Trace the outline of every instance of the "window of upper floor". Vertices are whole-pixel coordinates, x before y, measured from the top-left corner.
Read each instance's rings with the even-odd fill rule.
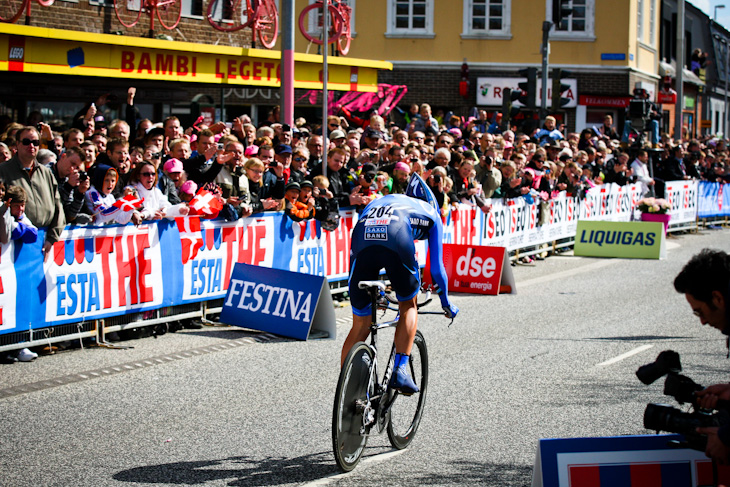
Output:
[[[463,13],[463,25],[462,38],[492,38],[511,39],[511,0],[464,0]]]
[[[595,40],[595,0],[563,0],[565,7],[572,9],[572,13],[561,21],[559,25],[555,25],[553,31],[550,36],[552,40],[576,40],[578,41]],[[549,19],[552,17],[552,2],[558,0],[547,0],[546,5],[547,9],[546,13]]]
[[[315,11],[318,12],[310,11],[307,19],[305,25],[309,34],[314,37],[318,37],[321,35],[322,25],[322,17],[321,8]],[[356,36],[355,25],[355,20],[356,0],[341,0],[341,2],[350,8],[350,27],[351,37]],[[317,0],[309,0],[309,4],[313,4]],[[331,7],[334,2],[330,2]],[[331,22],[332,17],[330,17]]]
[[[425,38],[434,38],[433,24],[434,0],[389,0],[387,4],[387,26],[386,37],[402,37]]]

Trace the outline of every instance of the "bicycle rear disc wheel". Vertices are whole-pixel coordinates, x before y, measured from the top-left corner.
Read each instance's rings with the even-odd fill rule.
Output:
[[[406,448],[411,442],[416,433],[422,417],[428,386],[428,355],[425,341],[421,333],[417,332],[414,341],[409,364],[411,374],[414,381],[419,388],[419,392],[409,396],[404,396],[391,390],[391,394],[397,394],[403,397],[396,397],[390,411],[390,421],[387,428],[388,437],[392,446],[398,450]]]
[[[212,27],[220,31],[231,32],[243,29],[248,22],[248,16],[245,0],[210,0],[206,12],[206,18]]]
[[[181,8],[182,0],[158,0],[157,9],[156,9],[158,18],[163,27],[168,30],[174,29],[179,23],[181,16]]]
[[[332,434],[334,455],[338,465],[343,472],[348,472],[355,468],[363,453],[367,442],[367,437],[361,434],[364,416],[362,410],[356,406],[356,401],[360,401],[362,405],[367,399],[367,390],[370,377],[374,354],[371,348],[365,342],[358,342],[349,353],[340,374],[336,391],[333,412],[333,423]]]
[[[257,34],[261,42],[266,48],[271,49],[276,42],[278,33],[278,13],[275,5],[272,0],[263,0],[260,4],[256,12],[256,24]]]
[[[143,9],[143,4],[144,0],[114,0],[114,6],[116,15],[120,23],[126,27],[130,28],[135,26],[139,20]]]

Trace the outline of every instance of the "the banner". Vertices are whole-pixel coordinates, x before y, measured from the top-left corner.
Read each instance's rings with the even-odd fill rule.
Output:
[[[698,209],[697,216],[700,218],[723,217],[730,215],[730,185],[726,184],[705,182],[700,182],[698,192]]]

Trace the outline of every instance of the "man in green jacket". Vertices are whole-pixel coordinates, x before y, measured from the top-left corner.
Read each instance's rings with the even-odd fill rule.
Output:
[[[17,153],[9,160],[0,165],[0,179],[5,181],[6,186],[20,186],[26,191],[27,195],[25,214],[37,228],[47,227],[46,239],[43,246],[44,259],[47,255],[53,243],[57,242],[65,225],[65,218],[56,180],[51,170],[40,164],[36,159],[40,143],[40,136],[34,127],[27,126],[20,130],[17,134]]]

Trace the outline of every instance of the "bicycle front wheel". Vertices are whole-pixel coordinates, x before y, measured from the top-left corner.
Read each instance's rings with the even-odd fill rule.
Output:
[[[256,32],[261,42],[266,48],[271,49],[276,42],[278,31],[278,13],[273,0],[263,0],[259,5],[255,13],[256,21]]]
[[[211,25],[217,30],[227,32],[233,32],[244,28],[248,22],[248,13],[246,4],[246,0],[210,0],[207,7],[206,18]]]
[[[321,32],[323,28],[321,14],[323,7],[323,2],[315,2],[304,8],[300,14],[298,22],[301,34],[309,41],[317,45],[322,45],[324,37]],[[328,44],[334,43],[340,37],[343,25],[340,19],[342,18],[336,7],[330,4],[328,10],[330,15],[329,24],[329,33],[327,41]],[[312,23],[317,26],[317,32],[310,34],[310,26],[309,21],[310,15],[314,15],[316,20]]]
[[[0,21],[9,23],[13,23],[19,19],[26,7],[26,0],[3,0],[0,4]]]
[[[419,388],[419,392],[410,396],[396,397],[390,411],[390,421],[387,428],[388,437],[392,446],[398,450],[406,448],[413,440],[421,420],[425,403],[428,384],[428,355],[425,341],[421,333],[417,330],[409,362],[410,372],[414,381]],[[399,394],[397,392],[391,391],[390,395]]]
[[[363,453],[367,442],[367,437],[361,434],[364,416],[363,409],[367,400],[367,391],[370,378],[374,355],[372,349],[365,342],[358,342],[349,353],[340,373],[334,401],[332,434],[334,455],[338,465],[344,472],[348,472],[355,468]]]
[[[130,28],[136,25],[142,13],[144,0],[114,0],[114,6],[116,15],[120,23],[126,27]]]
[[[179,23],[181,16],[181,6],[182,0],[158,0],[156,8],[158,18],[163,27],[168,30],[174,29]]]

